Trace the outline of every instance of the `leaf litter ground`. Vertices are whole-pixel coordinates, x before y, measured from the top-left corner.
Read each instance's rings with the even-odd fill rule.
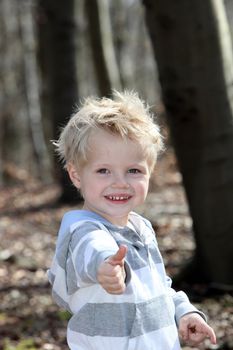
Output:
[[[54,250],[57,232],[62,215],[68,210],[74,209],[74,206],[57,206],[56,202],[61,192],[56,184],[44,185],[31,178],[25,177],[16,185],[0,190],[0,299],[0,350],[32,350],[36,349],[51,350],[68,350],[65,339],[67,322],[69,315],[54,304],[51,297],[49,285],[46,276],[46,270],[50,265]],[[191,257],[195,246],[192,234],[192,222],[188,212],[185,196],[181,183],[181,177],[177,169],[175,158],[171,149],[161,158],[153,176],[149,193],[146,203],[137,210],[152,221],[156,231],[159,244],[167,270],[168,274],[172,276],[178,272],[183,264]],[[218,345],[212,347],[208,342],[194,349],[233,349],[233,296],[227,293],[216,298],[206,298],[194,304],[208,315],[209,323],[215,330],[218,340]],[[192,347],[183,346],[182,350],[188,350]]]

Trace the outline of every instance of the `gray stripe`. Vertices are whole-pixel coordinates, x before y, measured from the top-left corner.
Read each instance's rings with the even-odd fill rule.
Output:
[[[79,289],[78,287],[77,278],[73,263],[71,258],[70,256],[67,260],[66,269],[66,277],[67,291],[68,295],[72,295],[74,293]]]
[[[155,264],[161,264],[163,262],[162,259],[161,255],[157,246],[155,243],[153,243],[149,245],[149,251],[151,255],[152,259]]]
[[[77,278],[72,260],[69,252],[69,247],[73,251],[81,239],[88,233],[96,230],[103,229],[103,225],[99,225],[96,223],[90,222],[86,222],[71,233],[69,229],[67,231],[59,245],[57,252],[57,257],[58,263],[66,272],[67,279],[66,283],[67,283],[68,294],[70,295],[78,290],[77,283]],[[78,268],[81,277],[84,283],[88,283],[96,281],[96,272],[97,264],[93,264],[93,260],[96,256],[93,256],[91,268],[92,269],[90,272],[93,277],[92,281],[88,278],[84,272],[84,257],[85,249],[88,243],[87,239],[80,247],[78,256],[75,264]],[[98,262],[97,256],[95,261]],[[111,252],[109,255],[113,254]]]
[[[80,246],[78,252],[78,253],[75,258],[75,262],[74,263],[79,274],[81,279],[82,279],[84,283],[86,283],[90,282],[88,277],[87,279],[84,272],[84,256],[87,243],[87,241],[84,241]],[[74,245],[72,243],[73,247],[72,249],[74,249]]]
[[[111,230],[110,232],[112,236],[115,240],[119,247],[121,244],[126,245],[128,249],[126,259],[132,270],[137,270],[146,266],[147,266],[148,261],[147,250],[146,246],[141,242],[139,237],[137,233],[129,228],[123,228],[121,229],[119,228],[115,231]]]
[[[82,238],[87,234],[94,231],[99,230],[103,230],[104,226],[100,224],[99,226],[96,222],[86,222],[82,224],[82,225],[75,229],[75,230],[72,235],[72,238],[70,243],[70,247],[72,251],[74,250],[79,243]],[[105,231],[107,231],[106,228]]]
[[[90,272],[88,271],[93,277],[92,281],[86,274],[85,271],[85,253],[88,242],[88,240],[86,240],[79,246],[78,253],[75,258],[75,265],[80,277],[84,283],[89,283],[95,281],[96,281],[96,268],[95,260],[94,260],[97,253],[93,251],[92,258],[91,256],[89,267],[91,271]]]
[[[87,273],[86,275],[85,267],[84,262],[85,264],[85,254],[86,248],[88,244],[88,240],[85,240],[80,246],[78,250],[78,253],[75,258],[75,265],[81,279],[83,283],[96,283],[97,281],[97,270],[101,262],[103,262],[106,258],[115,253],[116,252],[112,250],[96,251],[94,248],[93,250],[91,258],[86,268],[87,268]]]
[[[148,262],[148,248],[155,264],[161,263],[162,260],[155,242],[151,243],[148,245],[144,244],[140,239],[140,235],[130,228],[126,227],[127,228],[120,229],[114,230],[116,231],[111,230],[111,234],[116,241],[118,245],[125,244],[128,248],[127,257],[127,261],[133,270],[137,270],[147,266]]]
[[[107,252],[108,251],[101,252],[97,251],[97,253],[93,248],[93,254],[90,261],[90,264],[87,265],[88,274],[92,278],[88,278],[85,272],[85,265],[84,267],[85,259],[85,254],[86,248],[91,239],[87,239],[79,246],[78,253],[75,259],[75,265],[79,273],[80,277],[84,283],[96,282],[96,275],[99,264],[105,258],[114,253],[113,251]],[[72,236],[70,244],[71,251],[73,251],[79,243],[82,238],[89,233],[97,230],[101,230],[105,229],[106,230],[102,224],[99,225],[95,222],[84,222],[86,223],[75,230]]]
[[[146,266],[148,262],[148,253],[147,251],[148,247],[141,242],[138,234],[133,230],[127,227],[123,228],[118,228],[114,226],[109,225],[110,233],[118,245],[125,244],[128,248],[127,257],[127,261],[133,270],[137,270]],[[73,251],[81,239],[87,234],[96,230],[101,230],[105,229],[107,231],[103,224],[98,225],[98,223],[94,222],[86,222],[83,224],[73,232],[70,243],[70,247],[72,251]],[[155,263],[162,263],[161,258],[157,250],[157,247],[150,243],[149,247],[152,258]],[[84,258],[84,249],[89,240],[84,242],[84,245],[80,246],[78,259],[77,266],[81,266]],[[67,248],[67,242],[63,243],[63,247],[66,246]],[[96,273],[96,271],[93,271],[93,277]],[[65,250],[64,248],[61,250]],[[59,261],[60,264],[60,258]]]
[[[82,333],[88,336],[121,337],[127,336],[131,338],[169,326],[174,324],[174,316],[171,311],[171,308],[168,304],[169,302],[166,296],[160,296],[149,301],[137,304],[131,303],[114,303],[86,304],[77,314],[73,316],[69,322],[69,327],[72,331]]]
[[[171,299],[168,300],[168,297],[164,296],[160,296],[148,302],[137,304],[137,308],[135,321],[133,325],[132,331],[130,336],[133,338],[134,337],[160,329],[174,324],[175,323],[174,319],[174,315],[171,310],[171,306],[170,305]]]
[[[159,264],[162,263],[161,255],[160,254],[157,247],[154,243],[147,245],[143,244],[137,237],[132,241],[127,240],[129,239],[123,238],[119,239],[119,237],[118,236],[117,243],[118,245],[125,244],[128,248],[127,255],[126,259],[130,266],[133,270],[137,270],[142,268],[148,266],[148,251],[150,252],[152,260],[153,260],[155,264]]]
[[[47,272],[47,276],[49,281],[52,286],[55,280],[55,276],[52,272],[50,268]]]
[[[117,304],[109,303],[93,304],[89,303],[84,306],[77,314],[73,316],[69,322],[68,328],[73,331],[79,332],[84,334],[88,336],[112,336],[119,337],[126,336],[130,334],[135,312],[134,308],[134,304]]]
[[[53,289],[52,291],[52,296],[54,300],[58,305],[71,313],[73,312],[71,311],[69,306],[68,303],[66,303]]]
[[[91,277],[92,281],[93,282],[97,282],[97,274],[99,266],[102,262],[110,256],[116,253],[114,252],[116,251],[105,250],[104,251],[98,252],[93,253],[93,254],[92,258],[87,266],[88,275]]]
[[[59,265],[64,269],[65,269],[67,256],[68,252],[69,243],[70,243],[71,234],[69,230],[68,228],[64,236],[64,237],[59,244],[59,245],[57,248],[56,255],[58,262]]]
[[[123,244],[127,245],[128,249],[126,259],[132,270],[138,270],[148,265],[148,256],[147,249],[141,242],[137,241],[137,242],[129,244],[122,242],[118,242],[117,241],[118,245]]]

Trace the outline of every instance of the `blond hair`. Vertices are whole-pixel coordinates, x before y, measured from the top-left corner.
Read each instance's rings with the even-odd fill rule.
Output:
[[[121,93],[114,90],[112,99],[108,98],[87,98],[79,110],[71,116],[69,121],[62,131],[58,141],[53,142],[59,155],[65,166],[68,162],[82,164],[88,161],[88,150],[89,146],[88,141],[91,134],[96,130],[101,129],[109,132],[124,138],[128,138],[134,141],[139,142],[152,170],[156,162],[157,156],[163,147],[162,137],[160,133],[158,125],[154,121],[152,115],[144,101],[139,98],[137,93],[126,91]]]

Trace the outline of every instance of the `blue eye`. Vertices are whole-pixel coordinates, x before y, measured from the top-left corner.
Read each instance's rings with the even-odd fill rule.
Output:
[[[128,173],[137,174],[142,172],[138,169],[134,168],[131,169],[130,170],[129,168]]]
[[[97,172],[97,173],[104,174],[108,174],[109,172],[109,170],[105,168],[100,168],[102,169],[98,169]]]

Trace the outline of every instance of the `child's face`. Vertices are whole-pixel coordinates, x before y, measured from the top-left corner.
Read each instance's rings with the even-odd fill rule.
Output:
[[[98,130],[89,139],[90,150],[88,153],[88,162],[78,170],[71,164],[68,165],[68,171],[72,181],[77,188],[81,190],[84,200],[84,209],[94,211],[102,216],[112,223],[121,226],[127,225],[129,212],[139,205],[143,203],[146,197],[148,190],[150,174],[147,160],[143,156],[141,148],[139,144],[130,140],[126,140],[102,130]]]

